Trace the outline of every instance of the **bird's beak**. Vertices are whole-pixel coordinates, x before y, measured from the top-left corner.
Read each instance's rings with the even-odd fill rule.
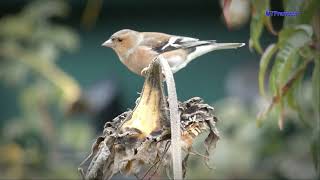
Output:
[[[112,42],[110,38],[109,40],[105,41],[102,45],[102,46],[107,47],[112,47]]]

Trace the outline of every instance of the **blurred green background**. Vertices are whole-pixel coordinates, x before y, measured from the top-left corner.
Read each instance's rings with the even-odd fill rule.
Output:
[[[0,5],[0,79],[0,108],[0,179],[42,178],[78,179],[77,168],[89,151],[94,138],[100,133],[104,123],[129,108],[133,108],[143,83],[143,79],[130,72],[119,60],[112,50],[100,46],[113,32],[126,28],[142,31],[155,31],[178,35],[194,37],[201,39],[215,39],[219,42],[248,42],[250,32],[248,20],[250,15],[248,3],[244,0],[238,19],[238,27],[232,30],[227,27],[223,20],[220,1],[204,0],[195,1],[189,0],[163,1],[97,0],[41,1],[1,0]],[[175,75],[179,100],[183,101],[194,96],[202,97],[206,102],[216,107],[216,113],[220,120],[218,126],[222,136],[215,155],[212,159],[215,170],[204,169],[198,156],[188,163],[190,168],[187,177],[192,178],[226,179],[233,178],[250,178],[305,179],[316,178],[309,152],[309,144],[303,139],[309,135],[294,115],[289,116],[288,126],[282,131],[278,130],[271,115],[269,125],[257,129],[255,120],[257,112],[265,102],[259,97],[257,79],[259,67],[259,55],[250,52],[248,46],[239,49],[212,52],[199,58]],[[276,38],[264,31],[262,44],[268,44]],[[280,27],[281,17],[274,21],[274,27]],[[34,63],[28,64],[28,59],[37,59]],[[280,3],[275,2],[272,6],[279,7]],[[309,93],[305,93],[306,98],[312,98]],[[78,96],[78,90],[82,92],[82,97]]]

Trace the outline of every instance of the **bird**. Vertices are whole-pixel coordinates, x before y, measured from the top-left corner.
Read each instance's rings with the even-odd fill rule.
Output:
[[[121,62],[130,70],[138,75],[145,76],[149,66],[155,58],[161,56],[166,59],[173,73],[177,72],[186,66],[190,62],[200,56],[212,51],[224,49],[235,49],[244,46],[246,43],[217,43],[216,40],[201,40],[194,38],[174,35],[158,32],[140,32],[129,29],[124,29],[116,32],[106,41],[101,45],[105,47],[112,48],[118,56]]]

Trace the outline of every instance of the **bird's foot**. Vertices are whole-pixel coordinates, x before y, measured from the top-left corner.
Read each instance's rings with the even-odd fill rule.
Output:
[[[141,97],[138,97],[135,102],[136,105],[138,105],[140,101]]]
[[[141,74],[142,76],[146,77],[147,74],[150,68],[150,65],[142,69]]]
[[[146,76],[150,69],[151,65],[148,65],[148,66],[142,69],[141,74],[143,77],[147,77]],[[165,74],[163,70],[162,71],[162,78],[164,79],[165,78]]]

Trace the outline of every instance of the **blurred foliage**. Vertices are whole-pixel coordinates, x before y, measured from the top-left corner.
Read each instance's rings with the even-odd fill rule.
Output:
[[[85,8],[82,15],[82,24],[86,29],[90,29],[94,27],[95,26],[97,21],[103,5],[103,0],[87,0]]]
[[[92,132],[88,128],[88,124],[81,122],[73,123],[65,122],[66,118],[63,114],[66,109],[80,97],[81,91],[80,87],[74,79],[57,66],[56,62],[62,52],[71,52],[77,49],[79,42],[79,38],[76,32],[64,25],[57,23],[55,19],[65,17],[68,12],[68,5],[63,1],[47,1],[41,0],[29,3],[18,13],[0,18],[0,80],[8,87],[18,89],[19,94],[17,98],[21,111],[16,113],[16,117],[14,117],[5,123],[0,130],[1,137],[0,142],[0,177],[5,178],[25,178],[36,177],[77,178],[77,173],[74,168],[78,164],[75,160],[79,154],[73,152],[83,152],[92,138]]]
[[[20,13],[2,18],[0,22],[1,27],[0,32],[1,43],[0,45],[1,65],[0,78],[11,84],[25,84],[27,80],[36,81],[43,79],[50,82],[59,89],[62,99],[69,105],[79,98],[80,94],[80,89],[75,81],[58,67],[57,67],[55,63],[61,51],[74,51],[78,44],[78,38],[76,33],[67,27],[52,22],[50,18],[57,17],[64,17],[67,13],[67,5],[61,1],[35,1],[23,9]],[[32,73],[38,73],[35,75]]]
[[[283,7],[284,11],[296,11],[300,12],[298,16],[292,16],[284,17],[283,24],[279,32],[276,32],[272,26],[271,17],[265,15],[266,10],[270,10],[270,1],[251,0],[252,8],[252,16],[250,28],[250,36],[249,45],[251,50],[255,50],[262,55],[260,62],[259,82],[260,94],[264,97],[270,99],[270,103],[266,109],[259,114],[258,119],[259,126],[262,121],[273,109],[278,117],[278,125],[280,129],[284,129],[284,119],[287,119],[287,111],[290,109],[297,113],[300,119],[308,130],[313,132],[312,148],[315,165],[318,170],[318,176],[320,176],[319,165],[320,120],[320,89],[319,85],[320,81],[320,15],[319,11],[320,7],[320,1],[316,0],[308,0],[304,1],[298,0],[283,0]],[[303,81],[312,82],[312,98],[309,103],[313,105],[313,111],[307,111],[305,107],[301,105],[301,96],[306,93]],[[270,44],[264,51],[260,44],[260,40],[264,27],[277,36],[277,42]],[[266,76],[269,80],[269,90],[265,92],[265,80]],[[311,78],[308,73],[311,68],[312,72]],[[268,72],[269,65],[271,66],[270,75]],[[274,62],[271,61],[274,56]]]
[[[215,102],[215,110],[220,120],[218,124],[220,131],[221,141],[219,141],[213,155],[210,159],[210,165],[214,169],[208,169],[198,156],[191,156],[191,160],[188,164],[189,171],[187,173],[188,179],[287,179],[316,179],[316,173],[313,167],[312,159],[309,153],[308,146],[309,142],[305,141],[310,132],[302,126],[294,111],[288,111],[287,118],[290,120],[281,132],[277,127],[270,123],[266,124],[260,128],[257,128],[255,123],[256,113],[259,109],[267,103],[262,97],[252,98],[252,102],[248,102],[243,99],[238,97],[230,96]],[[312,105],[308,102],[312,99],[311,90],[311,83],[303,82],[307,92],[301,96],[301,104],[308,110],[312,110]],[[201,149],[201,144],[195,143],[195,148],[198,152],[203,153],[203,149]],[[271,113],[267,118],[271,120],[277,117],[276,113]]]

